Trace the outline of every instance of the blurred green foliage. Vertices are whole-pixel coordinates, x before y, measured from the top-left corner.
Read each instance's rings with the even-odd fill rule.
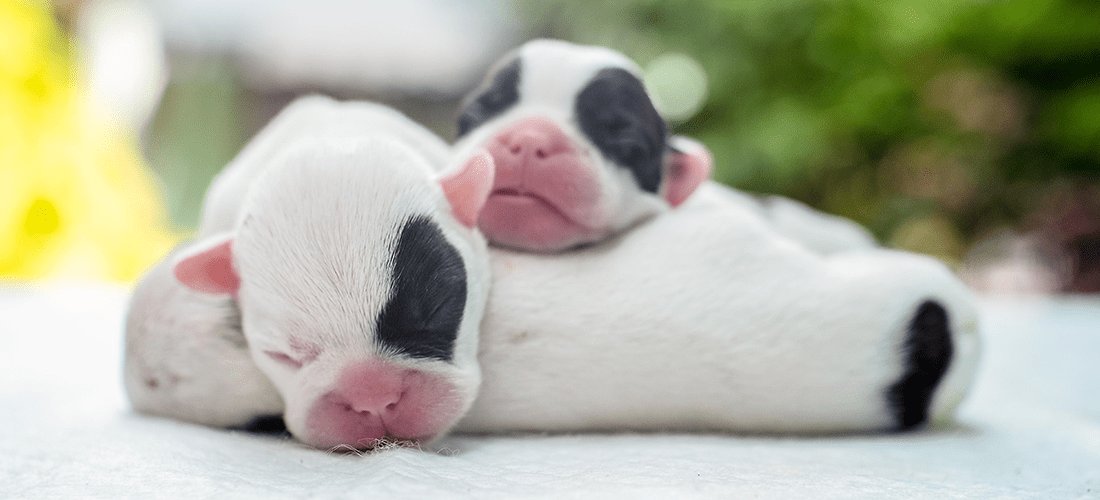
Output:
[[[709,72],[709,97],[700,112],[674,129],[707,143],[716,157],[716,180],[751,191],[781,193],[866,224],[884,242],[956,261],[975,238],[1000,227],[1026,225],[1048,191],[1066,183],[1097,184],[1100,170],[1100,2],[1076,0],[985,1],[973,0],[777,0],[766,2],[728,0],[571,2],[566,0],[527,0],[518,4],[536,35],[610,46],[628,54],[642,65],[668,51],[682,51],[695,57]]]
[[[176,62],[174,71],[149,129],[147,154],[153,167],[168,188],[165,192],[167,205],[175,226],[182,228],[197,227],[205,192],[211,180],[237,153],[248,138],[241,125],[247,118],[244,108],[246,104],[236,71],[225,59],[211,56],[197,61]]]

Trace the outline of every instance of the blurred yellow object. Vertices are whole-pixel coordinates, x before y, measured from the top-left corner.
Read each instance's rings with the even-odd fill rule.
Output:
[[[156,180],[138,153],[132,131],[123,130],[102,116],[94,116],[82,102],[66,44],[44,3],[19,0],[0,0],[0,278],[23,280],[45,278],[131,280],[165,254],[182,237],[168,229],[166,211]]]

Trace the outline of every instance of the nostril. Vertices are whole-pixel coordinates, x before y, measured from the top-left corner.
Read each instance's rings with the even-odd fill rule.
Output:
[[[513,145],[509,148],[509,152],[513,154],[519,154],[522,152],[522,148],[520,145],[516,144],[514,145]]]
[[[540,159],[543,159],[549,156],[545,149],[541,148],[537,148],[535,152],[536,157]]]
[[[405,391],[378,390],[376,391],[364,391],[358,394],[331,394],[332,402],[336,409],[350,415],[357,415],[363,417],[371,417],[382,416],[400,409],[401,402]]]

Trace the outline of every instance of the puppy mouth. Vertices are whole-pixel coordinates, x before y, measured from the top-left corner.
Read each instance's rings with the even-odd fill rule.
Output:
[[[496,188],[490,192],[488,203],[497,203],[511,208],[528,207],[540,207],[547,210],[566,222],[579,227],[588,227],[583,224],[581,224],[572,217],[563,211],[558,205],[547,198],[535,192],[514,188]]]

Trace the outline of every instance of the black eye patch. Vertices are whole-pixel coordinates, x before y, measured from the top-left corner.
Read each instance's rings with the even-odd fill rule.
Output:
[[[460,111],[458,122],[458,137],[462,137],[470,131],[503,112],[519,101],[520,60],[518,56],[505,65],[494,75],[488,88],[467,101]]]
[[[380,343],[397,352],[416,358],[429,358],[450,362],[453,357],[454,345],[463,316],[467,293],[466,273],[462,259],[456,249],[446,240],[438,226],[425,216],[417,216],[408,220],[403,227],[393,255],[393,274],[394,292],[377,319],[376,332]]]
[[[630,170],[641,188],[648,192],[657,193],[661,180],[667,130],[664,122],[654,107],[641,81],[627,70],[620,68],[607,68],[598,72],[577,96],[575,113],[581,130],[606,158]]]

